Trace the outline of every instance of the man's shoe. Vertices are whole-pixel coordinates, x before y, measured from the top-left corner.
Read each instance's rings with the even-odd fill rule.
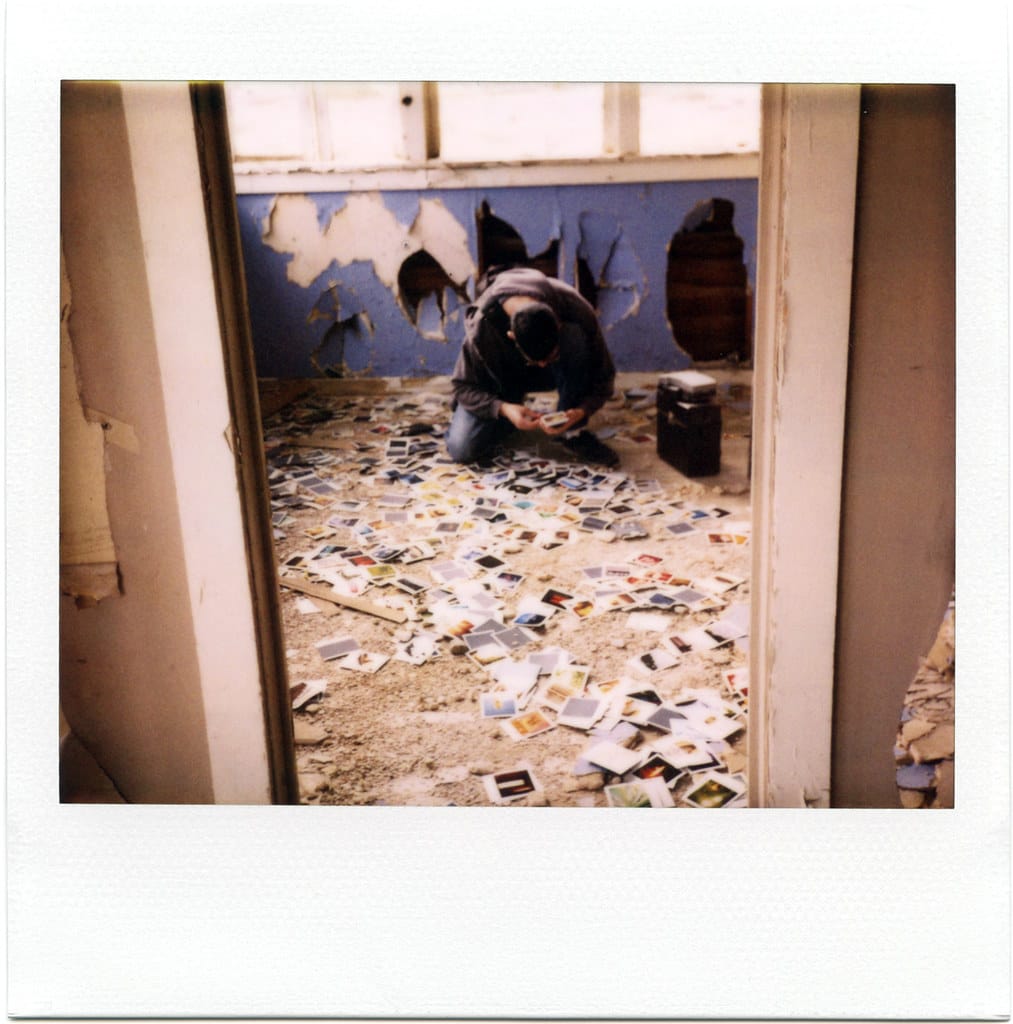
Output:
[[[563,438],[562,443],[566,448],[588,464],[601,465],[611,468],[617,466],[620,460],[618,454],[611,448],[599,440],[595,434],[588,430],[584,430],[572,436]]]

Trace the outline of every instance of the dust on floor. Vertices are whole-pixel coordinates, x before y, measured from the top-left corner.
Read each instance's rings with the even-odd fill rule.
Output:
[[[490,465],[461,467],[448,460],[439,433],[449,420],[448,393],[436,383],[364,395],[310,392],[268,417],[265,426],[290,682],[294,692],[297,759],[303,802],[319,804],[633,806],[739,806],[745,798],[750,520],[748,484],[748,373],[722,385],[726,417],[720,476],[691,481],[656,457],[653,389],[627,376],[592,426],[622,457],[612,473],[574,463],[565,448],[543,435],[523,435]],[[404,622],[307,596],[306,583],[369,605]],[[544,625],[511,630],[524,610],[549,616]],[[550,675],[553,656],[570,670]],[[413,424],[436,428],[434,433],[408,433]],[[578,702],[564,705],[572,682]],[[564,595],[546,604],[549,589]]]

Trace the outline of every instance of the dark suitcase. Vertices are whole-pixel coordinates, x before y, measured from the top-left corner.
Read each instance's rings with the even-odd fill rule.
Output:
[[[663,460],[688,477],[700,477],[716,475],[720,472],[720,453],[722,426],[721,409],[715,400],[716,382],[702,374],[689,371],[664,375],[660,378],[657,393],[657,452]]]

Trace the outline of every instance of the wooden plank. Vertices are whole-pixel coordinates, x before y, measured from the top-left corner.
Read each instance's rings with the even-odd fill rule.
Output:
[[[397,623],[403,623],[407,621],[407,617],[404,612],[378,605],[361,598],[336,594],[333,590],[324,586],[302,582],[287,578],[282,578],[278,581],[283,587],[303,593],[313,597]]]

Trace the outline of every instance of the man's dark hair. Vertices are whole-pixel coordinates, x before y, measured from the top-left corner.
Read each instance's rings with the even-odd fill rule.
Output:
[[[523,307],[512,315],[511,326],[516,342],[529,359],[535,362],[545,360],[559,345],[559,322],[553,310],[545,303],[535,302]]]

